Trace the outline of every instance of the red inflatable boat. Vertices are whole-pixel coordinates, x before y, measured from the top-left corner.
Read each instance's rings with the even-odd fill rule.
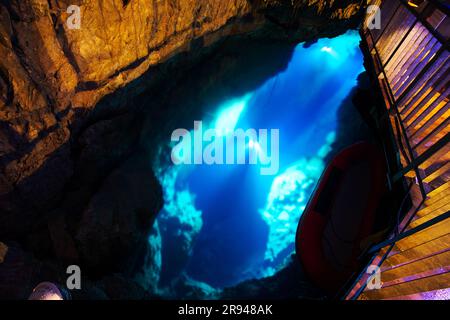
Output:
[[[381,152],[373,145],[366,143],[358,143],[340,152],[331,162],[323,174],[316,189],[303,214],[298,227],[296,237],[296,251],[306,273],[315,284],[332,295],[336,294],[346,283],[353,272],[357,271],[360,266],[357,258],[363,252],[362,241],[374,233],[374,224],[377,209],[386,190],[386,176],[385,161]]]

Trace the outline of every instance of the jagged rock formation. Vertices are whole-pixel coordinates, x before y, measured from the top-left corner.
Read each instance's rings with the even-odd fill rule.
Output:
[[[152,146],[143,137],[158,136],[166,111],[160,98],[168,92],[159,90],[158,84],[179,81],[181,73],[189,71],[190,63],[198,63],[217,48],[217,44],[230,36],[291,43],[301,41],[313,41],[319,37],[338,35],[358,22],[359,0],[234,0],[226,1],[204,0],[98,0],[0,0],[0,239],[17,241],[41,258],[62,262],[81,262],[89,267],[88,272],[97,278],[115,271],[131,276],[144,264],[147,237],[154,218],[162,205],[162,193],[150,166]],[[66,23],[69,15],[66,11],[69,5],[78,5],[81,9],[81,29],[69,29]],[[220,71],[234,67],[226,58],[221,60]],[[201,86],[210,87],[216,77],[205,78]],[[139,117],[149,110],[158,116]],[[154,105],[136,103],[154,101]]]

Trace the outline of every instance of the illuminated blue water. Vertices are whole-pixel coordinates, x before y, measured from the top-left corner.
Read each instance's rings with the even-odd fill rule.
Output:
[[[164,223],[164,218],[175,217],[187,225],[185,242],[192,241],[191,256],[185,270],[190,277],[217,287],[229,286],[246,279],[273,274],[281,262],[292,252],[297,222],[314,187],[324,168],[324,158],[330,150],[337,124],[337,109],[355,85],[357,77],[363,70],[363,58],[358,46],[360,39],[357,32],[350,32],[334,39],[323,39],[308,48],[298,45],[286,70],[269,80],[256,90],[241,97],[234,97],[217,107],[217,113],[200,120],[212,127],[255,129],[279,129],[280,139],[280,163],[278,175],[272,176],[262,176],[258,166],[244,165],[192,165],[178,166],[160,176],[165,192],[166,205],[159,224]]]

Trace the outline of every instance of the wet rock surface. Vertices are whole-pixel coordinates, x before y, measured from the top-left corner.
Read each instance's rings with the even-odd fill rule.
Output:
[[[319,300],[326,299],[326,295],[311,284],[305,276],[300,263],[294,254],[286,260],[284,267],[277,273],[271,277],[246,281],[236,286],[224,289],[220,296],[221,299],[242,299],[246,300],[259,299],[283,300],[288,299],[296,299]]]
[[[256,86],[269,76],[283,69],[287,63],[295,43],[343,33],[358,22],[358,1],[273,1],[245,0],[223,1],[152,1],[131,0],[125,6],[122,1],[69,1],[80,6],[82,11],[81,30],[69,30],[66,25],[68,1],[14,0],[0,2],[0,163],[0,240],[12,244],[0,266],[3,289],[8,298],[25,299],[33,286],[42,281],[65,282],[65,266],[73,263],[82,265],[88,287],[73,298],[151,298],[151,283],[139,284],[135,281],[137,275],[151,274],[159,267],[152,260],[155,255],[147,240],[154,220],[162,205],[162,192],[151,168],[156,146],[174,125],[185,127],[183,114],[199,113],[231,92],[243,92]],[[188,292],[194,286],[184,284],[179,291]],[[179,101],[186,101],[182,111],[173,107],[182,105]],[[232,290],[224,295],[232,296]]]

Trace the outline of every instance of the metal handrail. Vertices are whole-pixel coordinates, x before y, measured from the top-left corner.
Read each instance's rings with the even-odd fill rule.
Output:
[[[387,85],[386,86],[388,90],[388,94],[392,104],[390,107],[394,109],[396,118],[397,118],[401,129],[401,134],[405,139],[406,144],[407,148],[410,158],[406,157],[405,158],[413,168],[415,172],[418,179],[419,185],[420,190],[423,198],[426,198],[426,194],[420,174],[418,167],[414,165],[414,161],[415,157],[409,141],[407,133],[402,121],[398,108],[397,102],[391,88],[384,68],[382,66],[381,72],[385,81]],[[370,31],[368,33],[373,43],[376,54],[376,58],[381,62],[379,52],[377,48],[372,35]],[[400,141],[399,145],[402,146],[401,136],[396,138],[401,140]],[[410,163],[409,159],[413,160]]]

